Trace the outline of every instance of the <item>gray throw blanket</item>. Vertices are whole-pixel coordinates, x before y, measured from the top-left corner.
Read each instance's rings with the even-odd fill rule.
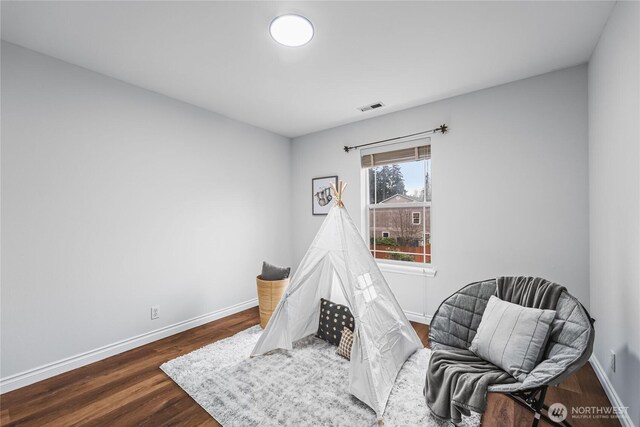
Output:
[[[500,277],[496,279],[496,296],[503,300],[526,307],[541,309],[556,310],[557,302],[562,292],[565,291],[565,287],[541,278],[529,277]]]
[[[482,359],[469,350],[463,349],[441,350],[432,352],[427,372],[427,379],[424,391],[426,402],[432,414],[437,418],[457,424],[461,423],[463,415],[469,416],[471,411],[479,413],[484,413],[487,401],[486,396],[489,385],[498,383],[503,384],[517,382],[512,376],[489,362]]]
[[[470,411],[481,413],[485,412],[487,390],[490,385],[513,383],[517,380],[501,369],[479,357],[467,349],[454,349],[450,350],[439,350],[432,353],[428,367],[424,392],[427,405],[433,415],[437,418],[457,424],[461,423],[463,415],[469,415]],[[559,285],[540,278],[520,277],[497,277],[496,295],[503,300],[528,307],[555,310],[559,298],[565,288]]]

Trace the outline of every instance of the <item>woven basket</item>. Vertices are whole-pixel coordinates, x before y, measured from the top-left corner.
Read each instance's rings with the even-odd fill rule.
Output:
[[[285,290],[289,283],[289,278],[275,281],[266,281],[261,279],[261,276],[257,276],[256,280],[257,282],[257,289],[259,306],[260,322],[261,327],[264,329],[272,315],[274,310],[278,304]]]

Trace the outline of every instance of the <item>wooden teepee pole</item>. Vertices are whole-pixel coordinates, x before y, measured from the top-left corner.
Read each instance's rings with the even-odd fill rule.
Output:
[[[344,205],[342,201],[342,196],[347,186],[347,183],[345,183],[341,180],[340,179],[337,189],[333,182],[330,183],[330,187],[331,187],[335,195],[337,200],[335,205],[339,207],[344,207]]]

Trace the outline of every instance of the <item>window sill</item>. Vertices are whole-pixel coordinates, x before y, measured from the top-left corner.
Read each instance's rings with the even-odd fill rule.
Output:
[[[386,272],[400,274],[417,276],[430,277],[435,277],[437,270],[433,266],[429,265],[401,265],[393,263],[377,261],[378,266],[382,272]]]

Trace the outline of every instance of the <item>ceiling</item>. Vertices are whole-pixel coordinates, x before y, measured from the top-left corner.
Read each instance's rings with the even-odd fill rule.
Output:
[[[572,1],[566,2],[408,2],[385,1],[365,2],[122,2],[2,2],[2,39],[16,44],[289,137],[293,137],[586,62],[591,55],[613,6],[611,2]],[[308,45],[298,48],[281,47],[271,39],[267,29],[273,17],[292,12],[304,15],[315,25],[316,35]],[[363,113],[356,108],[382,100],[386,107]]]

